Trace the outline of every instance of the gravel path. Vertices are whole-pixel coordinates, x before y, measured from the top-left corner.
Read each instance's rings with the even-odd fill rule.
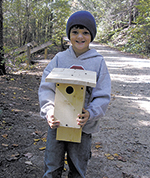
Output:
[[[101,131],[93,136],[93,151],[92,157],[90,161],[87,174],[87,178],[123,178],[127,177],[132,178],[150,178],[150,110],[150,60],[137,57],[124,53],[122,53],[107,47],[99,45],[93,45],[90,47],[97,49],[98,52],[104,56],[106,62],[111,76],[112,84],[112,96],[110,104],[105,117],[101,119]]]

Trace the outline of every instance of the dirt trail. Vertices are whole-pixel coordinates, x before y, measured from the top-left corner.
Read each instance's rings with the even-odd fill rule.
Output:
[[[93,143],[100,142],[102,147],[97,150],[94,150],[92,158],[89,165],[89,169],[88,173],[91,174],[86,178],[94,177],[98,177],[119,178],[123,177],[146,178],[150,178],[150,137],[149,139],[150,131],[150,60],[139,58],[134,55],[131,55],[119,52],[103,46],[91,46],[97,49],[99,53],[103,55],[105,59],[111,76],[112,82],[112,95],[111,102],[107,111],[106,116],[102,120],[101,131],[93,136]]]
[[[110,104],[105,117],[101,119],[101,125],[100,132],[93,135],[92,153],[92,157],[89,162],[86,178],[150,178],[150,124],[150,60],[140,58],[133,55],[125,54],[101,45],[92,44],[90,48],[95,48],[99,53],[103,55],[107,64],[112,80],[112,96]],[[1,178],[42,178],[44,167],[43,161],[44,157],[44,150],[47,131],[47,124],[39,115],[39,109],[37,92],[43,70],[46,64],[38,63],[32,71],[19,71],[9,75],[1,77],[0,102],[0,175]],[[66,178],[67,171],[63,173],[63,178]],[[67,170],[67,165],[64,166]]]

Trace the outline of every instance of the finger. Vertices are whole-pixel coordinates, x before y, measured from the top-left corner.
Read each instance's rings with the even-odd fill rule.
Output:
[[[77,118],[77,124],[80,125],[84,126],[86,123],[88,119],[88,117],[84,117],[84,119],[81,119]]]
[[[86,114],[78,114],[78,118],[83,119],[84,119],[85,115]]]
[[[49,124],[53,124],[54,122],[54,120],[50,118],[48,118],[47,121]]]
[[[82,108],[82,112],[85,113],[86,111],[86,109],[84,108]]]
[[[52,115],[48,115],[46,116],[47,120],[54,120],[54,116]]]
[[[51,123],[49,124],[52,129],[55,129],[59,127],[59,124],[58,123],[56,124],[57,123],[53,124]]]
[[[79,119],[77,121],[78,126],[79,125],[84,125],[85,124],[85,120]]]
[[[54,127],[57,127],[55,128],[59,127],[60,123],[60,121],[58,120],[53,122]]]

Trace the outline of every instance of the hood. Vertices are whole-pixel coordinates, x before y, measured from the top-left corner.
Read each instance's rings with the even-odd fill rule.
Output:
[[[102,57],[95,49],[91,49],[88,51],[77,57],[76,56],[72,47],[71,45],[67,50],[66,52],[70,54],[72,57],[80,60],[84,60],[89,58],[98,57]]]

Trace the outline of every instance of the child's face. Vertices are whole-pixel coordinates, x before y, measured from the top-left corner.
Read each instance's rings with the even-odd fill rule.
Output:
[[[81,28],[83,29],[79,28],[73,27],[70,32],[70,40],[72,44],[73,49],[77,57],[82,54],[89,50],[89,45],[91,41],[91,37],[90,32],[85,28]]]

